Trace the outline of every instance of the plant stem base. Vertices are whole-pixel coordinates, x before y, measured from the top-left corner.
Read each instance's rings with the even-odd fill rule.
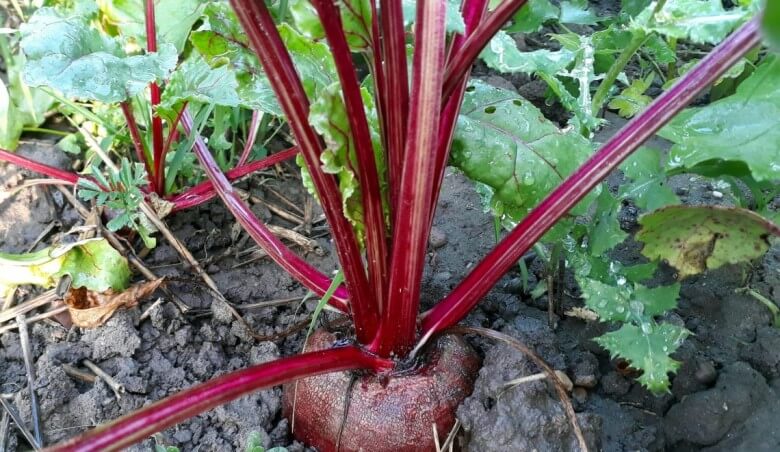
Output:
[[[345,372],[327,374],[303,379],[284,385],[282,402],[285,416],[289,418],[295,438],[324,452],[372,451],[417,452],[436,450],[433,435],[433,423],[442,442],[455,424],[455,411],[459,405],[471,392],[480,364],[479,355],[459,336],[443,336],[428,348],[425,364],[415,371],[395,376],[355,375],[356,381],[352,382],[353,374]],[[312,351],[330,348],[337,338],[333,334],[320,330],[310,337],[306,351]],[[347,417],[343,413],[348,404]]]

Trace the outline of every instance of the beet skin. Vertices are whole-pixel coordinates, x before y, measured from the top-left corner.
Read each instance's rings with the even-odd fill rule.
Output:
[[[346,372],[328,374],[302,379],[283,386],[283,408],[285,416],[289,419],[296,439],[316,448],[321,452],[336,452],[336,442],[344,420],[338,452],[364,451],[369,452],[426,452],[435,450],[432,424],[436,424],[439,436],[442,442],[454,425],[456,408],[471,393],[480,363],[477,354],[462,338],[455,336],[443,336],[429,349],[424,366],[412,373],[392,377],[369,375],[359,376],[352,386],[347,418],[344,422],[345,398],[350,385],[351,374]],[[306,351],[322,350],[331,347],[335,340],[335,335],[319,330],[310,337]]]

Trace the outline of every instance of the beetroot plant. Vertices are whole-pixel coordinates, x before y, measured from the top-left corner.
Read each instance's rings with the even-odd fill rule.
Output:
[[[505,0],[490,11],[488,0],[463,0],[460,17],[452,11],[459,5],[447,0],[417,1],[412,19],[401,0],[320,0],[290,2],[290,11],[300,30],[279,22],[279,13],[262,0],[232,0],[230,4],[212,3],[205,10],[206,19],[190,39],[212,69],[229,68],[237,82],[234,91],[262,96],[271,88],[294,137],[307,184],[314,190],[328,220],[345,283],[339,286],[283,245],[253,213],[230,184],[202,137],[186,105],[178,104],[177,119],[193,143],[193,150],[207,176],[211,186],[240,223],[274,261],[315,294],[329,296],[329,304],[350,318],[353,329],[342,337],[320,330],[309,338],[307,352],[229,374],[185,390],[60,445],[52,450],[113,450],[128,446],[194,415],[258,389],[284,384],[284,411],[291,419],[294,436],[321,450],[433,450],[432,425],[441,433],[453,427],[455,407],[470,393],[479,365],[478,355],[463,341],[445,333],[463,319],[514,264],[616,167],[761,40],[759,18],[747,21],[586,160],[574,151],[561,166],[571,165],[568,176],[519,222],[451,292],[426,312],[420,312],[422,277],[433,216],[457,128],[473,132],[475,125],[458,118],[463,104],[478,105],[483,114],[512,115],[512,108],[526,108],[522,97],[507,98],[485,86],[468,80],[472,63],[494,35],[527,1]],[[541,123],[539,139],[569,146],[573,137]],[[655,336],[666,355],[674,351],[684,335],[668,335],[659,327]],[[355,62],[365,63],[369,76],[362,81]],[[480,149],[461,148],[456,151],[479,158]],[[149,14],[148,35],[154,35],[155,25]],[[150,167],[150,174],[157,178],[161,170]],[[153,39],[149,38],[148,51],[154,52]],[[656,328],[651,322],[637,328]]]

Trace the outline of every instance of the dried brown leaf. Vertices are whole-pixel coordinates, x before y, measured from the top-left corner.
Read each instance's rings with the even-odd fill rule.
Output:
[[[114,293],[110,290],[100,293],[89,290],[83,287],[69,289],[65,296],[64,301],[68,308],[73,324],[83,328],[95,328],[105,323],[118,308],[130,308],[135,306],[143,299],[151,295],[163,282],[163,278],[133,285],[121,293]]]

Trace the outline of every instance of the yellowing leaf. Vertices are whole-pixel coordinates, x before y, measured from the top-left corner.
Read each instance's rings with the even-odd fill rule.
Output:
[[[670,206],[642,216],[639,221],[642,227],[635,239],[644,243],[642,254],[651,259],[663,259],[678,270],[680,279],[728,264],[747,261],[761,256],[769,249],[769,235],[780,236],[780,227],[757,214],[746,209],[709,206]]]
[[[89,289],[102,292],[109,289],[121,290],[128,286],[130,275],[127,260],[104,239],[90,239],[70,244],[46,248],[36,252],[16,255],[12,254],[0,253],[0,296],[5,296],[17,286],[27,284],[50,288],[57,284],[60,277],[68,274],[72,279],[72,287],[85,287]]]

